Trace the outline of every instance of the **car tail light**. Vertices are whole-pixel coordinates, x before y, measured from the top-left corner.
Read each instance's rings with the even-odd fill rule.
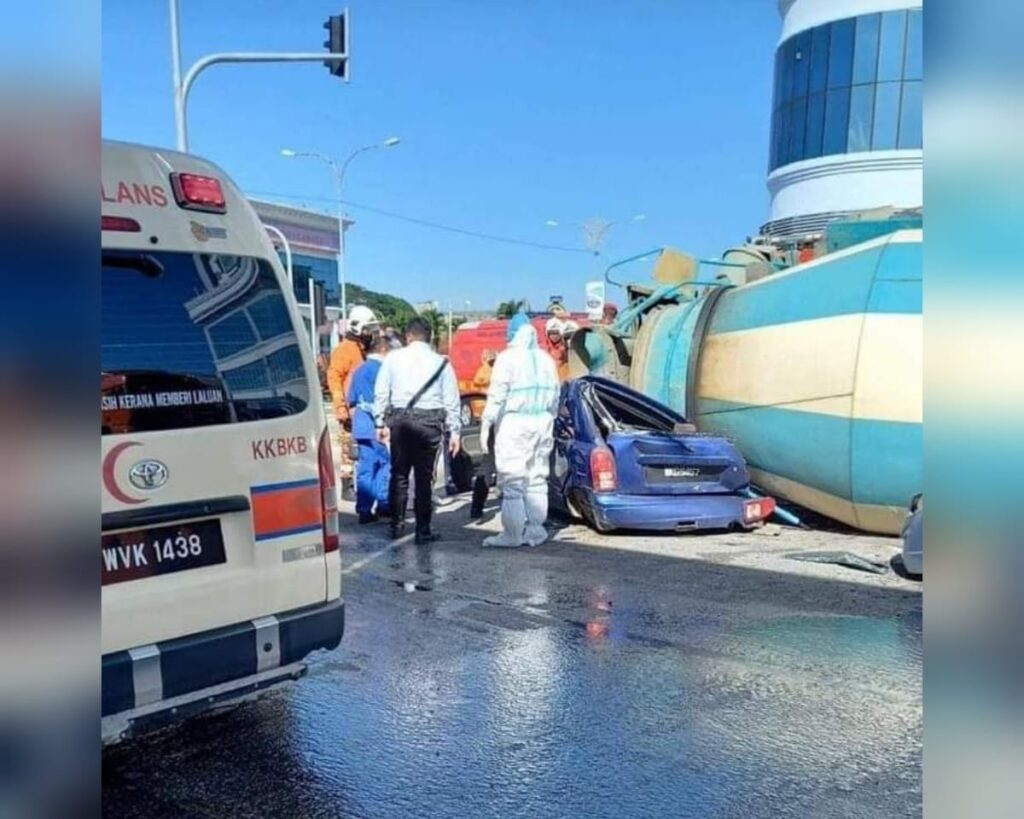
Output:
[[[745,523],[751,523],[764,520],[770,517],[774,512],[776,507],[776,503],[774,499],[770,497],[764,497],[749,500],[744,503],[743,518]]]
[[[101,218],[101,231],[141,232],[141,225],[135,220],[127,217],[111,216],[103,215]]]
[[[615,461],[612,451],[606,447],[597,447],[592,451],[590,461],[593,490],[597,492],[610,492],[617,489],[617,477]]]
[[[323,540],[325,553],[335,551],[339,548],[339,524],[337,480],[335,471],[329,430],[325,428],[320,439],[318,449],[318,459],[323,525]]]
[[[226,213],[226,201],[220,181],[213,177],[187,173],[171,173],[170,178],[171,186],[178,204],[181,208],[216,213]]]

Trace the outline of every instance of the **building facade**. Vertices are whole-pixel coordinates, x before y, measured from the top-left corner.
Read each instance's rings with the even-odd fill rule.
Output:
[[[778,0],[783,26],[775,60],[768,180],[771,203],[770,221],[761,228],[763,234],[782,239],[796,239],[820,232],[829,221],[860,211],[890,207],[900,210],[922,207],[922,140],[923,16],[921,0]]]
[[[328,321],[319,331],[321,351],[328,351],[337,340],[336,322],[341,318],[340,311],[341,292],[338,264],[339,238],[339,222],[337,217],[305,209],[252,199],[251,203],[264,224],[278,229],[288,241],[292,257],[292,287],[308,334],[310,327],[309,284],[311,279],[321,283],[325,291]],[[346,218],[343,225],[346,231],[355,223]],[[281,261],[285,265],[285,255],[282,248],[278,246]],[[278,238],[271,233],[272,240],[278,245]]]

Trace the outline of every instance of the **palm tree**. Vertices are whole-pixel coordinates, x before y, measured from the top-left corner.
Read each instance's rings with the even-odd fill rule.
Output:
[[[431,329],[433,339],[438,346],[440,346],[442,333],[446,330],[447,320],[440,312],[435,309],[424,310],[418,317],[427,322]]]
[[[496,317],[499,319],[507,319],[511,318],[526,307],[526,303],[525,299],[513,299],[499,304],[496,310]]]

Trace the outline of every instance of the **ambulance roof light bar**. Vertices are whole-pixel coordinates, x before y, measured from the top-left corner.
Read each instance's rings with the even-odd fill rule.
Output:
[[[220,181],[213,177],[189,173],[171,173],[170,178],[171,187],[178,205],[184,209],[194,210],[213,213],[226,213],[226,201]]]

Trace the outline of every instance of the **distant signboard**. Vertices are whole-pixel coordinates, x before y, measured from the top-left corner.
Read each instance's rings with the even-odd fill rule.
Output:
[[[587,315],[591,320],[598,321],[602,318],[603,307],[605,302],[605,281],[591,281],[586,284],[586,292],[585,303]]]

